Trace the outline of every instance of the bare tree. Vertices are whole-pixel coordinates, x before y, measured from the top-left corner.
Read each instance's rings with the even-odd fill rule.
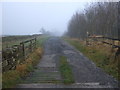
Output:
[[[69,37],[79,38],[83,39],[86,38],[86,32],[88,32],[93,35],[93,34],[106,36],[116,38],[118,38],[117,20],[118,16],[118,3],[116,2],[95,2],[97,3],[92,3],[88,8],[87,7],[83,13],[79,12],[76,12],[76,14],[74,14],[69,22],[68,26],[68,30],[66,35],[71,36]]]

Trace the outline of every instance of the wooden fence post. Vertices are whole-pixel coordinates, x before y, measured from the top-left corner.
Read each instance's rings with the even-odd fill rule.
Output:
[[[4,66],[2,66],[3,72],[7,71],[11,69],[15,69],[17,63],[18,64],[19,64],[25,61],[26,57],[27,56],[29,55],[25,53],[27,53],[26,49],[27,50],[33,51],[34,47],[35,49],[37,44],[37,39],[35,38],[30,40],[29,40],[21,42],[21,43],[18,44],[20,45],[13,45],[12,48],[9,48],[4,51],[2,51],[3,57],[1,58],[5,60],[1,62],[3,63],[1,64],[4,64]],[[21,61],[16,61],[19,60]],[[25,45],[29,45],[27,46]],[[30,53],[29,51],[28,53]],[[30,45],[30,48],[29,46]]]
[[[89,45],[89,32],[86,32],[87,36],[86,37],[86,45]]]
[[[37,41],[36,43],[37,39],[35,37],[35,49],[36,47]]]
[[[103,41],[101,42],[106,42],[104,41],[105,37],[103,37]]]
[[[114,52],[114,40],[111,39],[112,42],[111,45],[112,43],[111,48],[111,52]]]
[[[120,41],[118,41],[118,46],[120,46]]]
[[[34,51],[32,49],[32,40],[30,40],[30,52]]]
[[[24,42],[20,43],[22,47],[23,58],[25,59],[25,52],[24,43],[22,43]]]

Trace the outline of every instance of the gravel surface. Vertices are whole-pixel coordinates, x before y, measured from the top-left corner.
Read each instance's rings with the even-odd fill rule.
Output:
[[[59,72],[59,68],[58,70],[59,64],[59,57],[62,55],[67,57],[67,61],[68,61],[72,69],[75,81],[75,83],[67,86],[60,83],[55,84],[51,83],[32,83],[32,82],[29,84],[20,84],[16,87],[21,88],[43,88],[43,87],[47,88],[51,87],[56,88],[54,87],[63,88],[96,88],[111,88],[118,87],[118,82],[111,76],[107,74],[101,69],[97,67],[96,66],[93,62],[86,57],[80,52],[74,48],[74,47],[57,37],[52,37],[46,41],[44,45],[44,49],[45,51],[42,59],[38,65],[37,68],[47,68],[52,67],[50,68],[55,68],[56,72]],[[29,78],[32,78],[32,74],[31,77]],[[60,76],[60,75],[61,74],[57,75]]]

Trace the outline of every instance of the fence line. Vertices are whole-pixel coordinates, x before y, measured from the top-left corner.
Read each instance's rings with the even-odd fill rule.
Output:
[[[35,47],[36,49],[36,38],[32,39],[21,42],[20,43],[19,45],[13,45],[12,47],[8,48],[6,48],[6,49],[2,51],[2,70],[3,72],[13,69],[15,69],[17,64],[19,64],[23,62],[34,49]]]
[[[101,41],[103,43],[110,45],[114,48],[120,48],[120,39],[118,39],[107,37],[95,37],[89,36],[88,39],[91,38],[93,40],[98,40],[98,38],[100,42]],[[111,40],[109,42],[105,41],[107,40]],[[116,41],[118,44],[117,46],[115,43]],[[100,39],[101,39],[101,40],[100,41]],[[89,40],[88,41],[89,43]],[[110,44],[110,42],[111,42],[111,43]]]

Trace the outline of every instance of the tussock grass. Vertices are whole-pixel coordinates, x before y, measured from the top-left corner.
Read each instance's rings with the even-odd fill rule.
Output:
[[[39,61],[42,56],[43,52],[43,43],[50,37],[48,36],[41,36],[37,38],[37,49],[34,50],[22,64],[17,65],[15,70],[11,70],[7,72],[2,73],[2,87],[5,88],[11,88],[15,86],[17,84],[21,82],[23,78],[27,76],[30,72],[34,70],[34,66],[37,64],[38,64]]]
[[[43,50],[41,48],[37,48],[28,58],[27,60],[26,58],[26,60],[23,64],[17,65],[15,70],[11,70],[7,72],[4,72],[2,76],[2,82],[3,88],[10,88],[16,85],[17,83],[21,82],[22,78],[23,78],[29,74],[30,72],[34,70],[34,66],[39,62],[39,60],[42,56]]]
[[[13,86],[14,85],[20,82],[21,80],[20,76],[18,72],[19,71],[14,70],[13,70],[3,73],[2,80],[2,88],[12,88]]]
[[[120,75],[117,73],[120,72],[118,65],[119,67],[120,65],[118,62],[120,60],[120,56],[117,57],[117,59],[115,59],[115,55],[116,49],[112,50],[110,49],[112,48],[108,45],[102,43],[96,42],[92,42],[92,45],[88,46],[85,45],[85,42],[77,39],[64,38],[64,40],[68,42],[72,45],[74,46],[81,52],[91,60],[99,67],[101,68],[106,72],[114,77],[118,80],[120,81]]]
[[[60,71],[63,78],[63,83],[65,84],[69,84],[74,83],[73,74],[70,66],[67,61],[67,58],[65,56],[61,56],[60,59]]]

